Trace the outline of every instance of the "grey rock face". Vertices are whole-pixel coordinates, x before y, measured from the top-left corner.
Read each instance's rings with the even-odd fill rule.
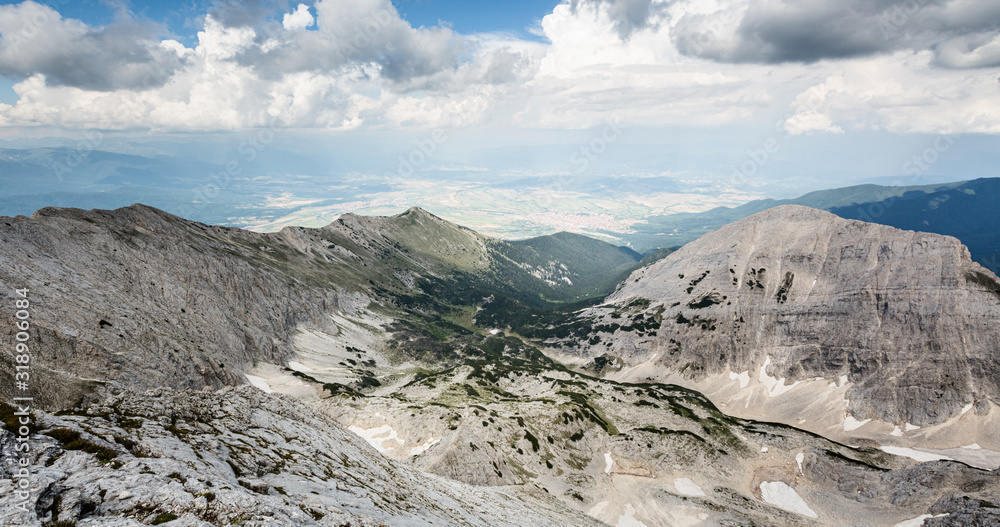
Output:
[[[181,388],[217,387],[244,382],[240,373],[256,360],[282,361],[292,353],[287,336],[297,325],[324,325],[324,315],[351,298],[336,288],[322,289],[280,273],[280,265],[287,260],[283,235],[265,235],[192,223],[142,205],[111,211],[84,211],[69,209],[41,209],[31,218],[5,218],[0,241],[0,295],[6,305],[14,305],[13,288],[27,287],[30,291],[34,370],[33,384],[38,402],[55,406],[72,404],[93,384],[111,380],[138,387],[171,386]],[[12,325],[3,324],[4,339],[11,335]],[[13,370],[8,360],[0,360],[4,370]],[[5,382],[2,395],[9,395],[10,386]]]
[[[30,289],[35,374],[32,381],[37,403],[53,408],[73,404],[99,384],[111,381],[134,387],[215,388],[244,382],[242,374],[259,361],[280,364],[293,355],[291,336],[298,329],[331,330],[329,315],[367,306],[372,300],[391,310],[395,294],[416,295],[420,280],[454,278],[520,294],[577,295],[572,282],[584,273],[535,251],[483,236],[415,208],[393,217],[362,217],[348,214],[320,229],[290,227],[267,234],[195,223],[140,204],[112,211],[44,208],[30,217],[0,218],[0,303],[13,307],[15,287]],[[535,276],[540,261],[559,269],[567,275]],[[10,355],[0,353],[0,374],[12,376],[14,368]],[[0,338],[14,337],[13,324],[0,324]],[[13,388],[7,383],[0,385],[0,396],[12,396]]]
[[[583,345],[588,357],[609,353],[635,365],[658,353],[657,364],[695,379],[725,371],[755,373],[766,364],[766,374],[792,382],[817,377],[834,380],[847,375],[849,411],[859,419],[876,418],[892,423],[925,425],[944,421],[972,403],[1000,402],[1000,282],[995,275],[970,260],[968,250],[955,238],[842,219],[826,212],[799,206],[782,206],[752,216],[706,235],[655,264],[634,272],[605,304],[649,306],[630,328],[601,336],[602,345]],[[598,324],[614,323],[606,307],[589,312]]]
[[[265,394],[252,387],[245,386],[214,391],[123,391],[75,414],[60,416],[42,413],[34,415],[43,433],[32,435],[32,490],[29,512],[20,511],[11,495],[13,485],[7,462],[0,469],[0,525],[36,525],[51,521],[75,522],[79,525],[147,525],[156,519],[178,518],[168,525],[204,526],[237,524],[251,526],[349,525],[362,527],[435,525],[560,526],[569,525],[596,526],[600,523],[567,508],[538,490],[511,488],[478,488],[422,473],[379,454],[364,441],[293,399]],[[5,429],[0,432],[3,456],[13,456],[14,436]]]
[[[939,501],[960,494],[982,500],[1000,490],[1000,475],[952,462],[921,464],[871,448],[850,448],[791,427],[730,418],[699,394],[673,385],[622,383],[535,365],[527,369],[499,362],[444,371],[373,395],[358,397],[343,395],[315,401],[314,405],[366,437],[390,456],[423,470],[476,485],[537,485],[572,508],[583,510],[611,525],[627,524],[630,510],[644,525],[851,525],[890,526],[926,513],[933,504],[946,513],[963,506]],[[815,522],[762,496],[761,486],[779,482],[802,500],[815,515]],[[988,517],[986,509],[969,513],[976,518]]]

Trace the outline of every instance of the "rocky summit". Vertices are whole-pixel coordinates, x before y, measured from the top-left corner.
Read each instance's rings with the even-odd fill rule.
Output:
[[[787,421],[825,434],[838,427],[841,436],[871,422],[868,428],[907,433],[961,419],[966,442],[985,441],[1000,448],[997,405],[1000,401],[1000,282],[994,274],[971,260],[967,249],[955,238],[843,219],[816,209],[789,205],[769,209],[705,235],[657,263],[634,272],[603,304],[584,313],[593,331],[565,351],[616,363],[612,377],[621,380],[668,380],[703,390],[734,413]]]
[[[34,481],[27,510],[10,497],[18,480],[10,462],[0,471],[0,522],[30,525],[600,525],[660,527],[678,525],[987,525],[1000,521],[996,358],[1000,285],[955,239],[845,220],[806,207],[777,207],[723,228],[679,249],[646,256],[580,236],[563,234],[515,242],[491,239],[415,208],[385,219],[345,215],[321,229],[289,228],[269,234],[209,226],[139,205],[108,211],[47,208],[30,217],[0,218],[0,293],[10,303],[15,286],[31,290],[34,357],[30,455],[19,452],[18,408],[1,405],[3,459],[28,459]],[[17,363],[4,353],[0,369],[13,376]],[[16,388],[1,386],[8,401]]]

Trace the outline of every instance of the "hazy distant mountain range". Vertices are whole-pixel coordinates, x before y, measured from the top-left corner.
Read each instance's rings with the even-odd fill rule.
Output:
[[[1000,255],[995,248],[1000,240],[1000,180],[990,178],[950,183],[913,186],[860,185],[812,192],[793,199],[762,199],[739,203],[748,199],[661,178],[594,180],[566,176],[485,178],[474,172],[449,171],[447,180],[435,172],[418,172],[403,180],[398,174],[366,171],[366,167],[343,167],[300,156],[277,147],[249,151],[238,144],[181,145],[164,141],[147,143],[101,143],[101,149],[67,146],[0,150],[0,184],[6,191],[0,199],[0,215],[29,214],[45,206],[113,209],[139,202],[206,223],[273,231],[287,225],[321,227],[345,211],[372,214],[397,213],[416,202],[455,222],[508,240],[567,231],[585,234],[646,253],[657,248],[682,246],[705,233],[768,208],[784,204],[797,204],[830,211],[842,217],[955,236],[971,248],[973,259],[996,271],[1000,266]]]
[[[701,213],[669,215],[649,218],[632,226],[633,232],[623,237],[641,252],[655,247],[683,245],[712,230],[767,209],[786,204],[801,205],[829,211],[841,217],[882,224],[904,229],[935,233],[957,237],[970,249],[974,260],[995,271],[1000,270],[1000,178],[986,178],[969,181],[931,185],[894,187],[865,185],[813,192],[794,199],[780,200],[756,200],[737,207],[722,207]]]

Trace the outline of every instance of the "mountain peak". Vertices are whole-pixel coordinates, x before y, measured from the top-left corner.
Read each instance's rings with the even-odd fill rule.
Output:
[[[673,364],[687,365],[689,374],[699,380],[717,374],[746,371],[788,380],[786,384],[820,378],[829,380],[846,393],[836,395],[849,402],[847,414],[858,420],[879,419],[893,424],[910,423],[921,426],[939,423],[958,414],[967,404],[1000,394],[996,365],[986,368],[950,362],[952,356],[974,357],[986,364],[1000,340],[1000,330],[977,320],[1000,321],[1000,308],[992,274],[971,261],[968,250],[956,238],[846,219],[825,211],[797,205],[784,205],[757,213],[707,234],[651,266],[636,271],[607,302],[614,305],[640,298],[649,300],[653,311],[664,321],[656,336],[661,347],[677,346]],[[618,338],[612,351],[600,347],[601,354],[631,349],[628,338]],[[840,406],[830,420],[844,415]]]
[[[405,211],[392,217],[397,218],[427,218],[442,221],[447,221],[418,206],[412,206]]]
[[[836,220],[840,218],[830,212],[806,206],[793,204],[786,204],[770,208],[752,215],[745,219],[749,220],[753,219],[757,221],[793,220],[797,221],[812,220]]]

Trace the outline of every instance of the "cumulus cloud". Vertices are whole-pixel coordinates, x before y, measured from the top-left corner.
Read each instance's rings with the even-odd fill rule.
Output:
[[[319,0],[313,7],[316,17],[304,3],[277,15],[281,23],[263,21],[246,26],[232,13],[225,22],[207,13],[195,47],[188,48],[174,40],[155,41],[138,31],[109,48],[94,50],[78,44],[120,28],[94,28],[75,20],[65,20],[49,8],[28,2],[6,8],[22,19],[32,20],[32,10],[43,10],[50,24],[34,35],[42,45],[34,54],[14,54],[10,45],[4,74],[26,77],[13,87],[19,98],[17,105],[0,107],[3,123],[63,126],[142,127],[166,130],[218,130],[277,125],[307,127],[355,128],[362,125],[467,125],[484,119],[504,93],[520,88],[537,66],[538,46],[501,35],[460,36],[447,28],[414,28],[402,20],[388,0],[359,0],[350,2]],[[72,47],[75,42],[79,59],[56,55]],[[100,83],[91,80],[107,70]],[[73,59],[86,67],[67,63]],[[139,43],[129,54],[124,50]]]
[[[287,12],[291,0],[215,0],[209,9],[207,14],[217,23],[225,27],[240,27],[257,26],[275,13]]]
[[[304,4],[298,4],[296,10],[291,13],[287,13],[283,16],[282,25],[286,30],[306,29],[314,24],[315,20],[309,10],[308,6]]]
[[[997,88],[996,72],[987,70],[967,72],[934,68],[934,52],[925,51],[914,54],[902,51],[894,54],[845,64],[820,82],[803,90],[790,105],[792,115],[782,124],[787,132],[794,134],[817,132],[839,132],[846,128],[869,130],[883,130],[898,133],[1000,133],[1000,92]]]
[[[836,2],[769,0],[565,0],[542,19],[536,31],[546,42],[530,42],[505,34],[462,35],[447,27],[411,27],[387,0],[318,0],[309,4],[260,0],[240,5],[222,0],[202,17],[196,43],[188,47],[174,40],[154,38],[156,29],[127,21],[94,28],[31,1],[0,8],[0,74],[16,78],[17,104],[0,106],[0,126],[44,125],[62,127],[141,128],[159,130],[226,130],[267,126],[322,127],[335,129],[464,126],[485,123],[514,127],[587,128],[610,121],[649,126],[723,126],[755,122],[771,130],[777,115],[784,114],[778,126],[790,134],[845,133],[854,130],[1000,133],[1000,92],[997,88],[999,43],[990,21],[996,8],[984,0],[917,0],[914,8],[884,0]],[[29,52],[18,52],[18,35],[37,40]],[[44,30],[24,31],[26,22],[47,19]],[[98,50],[96,43],[117,38]],[[904,16],[893,17],[894,4]]]
[[[665,11],[667,4],[663,2],[656,2],[652,0],[571,0],[570,6],[575,13],[582,6],[589,8],[605,8],[608,17],[613,24],[616,31],[623,40],[627,40],[634,32],[647,28],[657,23],[658,15]]]
[[[78,21],[62,18],[58,12],[47,6],[29,1],[16,5],[0,6],[0,75],[23,78],[38,74],[43,74],[49,84],[104,91],[116,89],[146,89],[161,86],[170,76],[184,65],[184,57],[151,36],[156,30],[148,25],[126,20],[100,28],[92,28]]]
[[[242,50],[234,59],[271,79],[292,73],[332,71],[350,64],[376,64],[379,69],[379,78],[392,84],[393,89],[399,92],[452,90],[470,83],[512,82],[527,70],[526,63],[530,57],[513,48],[486,50],[481,48],[482,40],[458,34],[446,27],[414,28],[401,18],[389,0],[358,0],[347,2],[332,0],[320,0],[314,4],[316,31],[288,31],[298,28],[293,21],[302,13],[300,24],[313,17],[301,5],[283,21],[283,32],[269,32],[265,29],[257,33],[255,44]],[[487,69],[477,67],[477,61],[489,64]],[[481,72],[481,79],[470,76],[472,72]]]
[[[708,12],[686,11],[674,21],[673,39],[682,53],[723,62],[770,63],[796,62],[811,63],[821,60],[863,57],[903,50],[931,50],[935,52],[937,65],[956,68],[997,66],[1000,62],[996,41],[1000,31],[1000,3],[987,0],[846,0],[834,2],[823,0],[743,0],[719,3],[719,8]]]

